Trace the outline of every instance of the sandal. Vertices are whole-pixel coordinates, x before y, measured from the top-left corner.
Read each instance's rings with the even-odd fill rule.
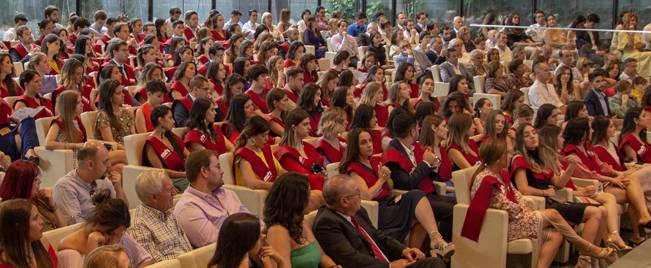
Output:
[[[442,258],[448,258],[454,254],[455,248],[454,244],[446,242],[438,232],[432,232],[430,240],[430,245],[431,249],[430,253],[432,257],[436,256],[440,256]]]
[[[619,252],[620,253],[624,254],[630,252],[633,248],[625,243],[625,242],[621,240],[617,231],[614,231],[608,235],[608,237],[605,242],[608,247],[613,248]],[[625,244],[623,246],[619,243],[617,242],[622,242],[620,243]]]

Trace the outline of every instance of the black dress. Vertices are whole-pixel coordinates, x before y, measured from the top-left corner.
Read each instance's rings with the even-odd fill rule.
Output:
[[[515,175],[517,170],[521,169],[525,169],[527,176],[528,185],[537,189],[545,190],[553,186],[551,182],[552,172],[534,172],[529,165],[524,156],[518,154],[513,157],[511,164],[511,177],[513,184],[517,186],[515,182]],[[565,220],[575,225],[580,224],[583,220],[586,207],[591,206],[590,204],[578,203],[561,202],[545,196],[546,208],[554,209],[558,211]]]

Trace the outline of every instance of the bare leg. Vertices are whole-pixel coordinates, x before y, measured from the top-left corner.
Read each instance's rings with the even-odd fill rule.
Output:
[[[601,239],[601,233],[599,232],[603,217],[602,213],[600,209],[596,207],[586,207],[584,214],[583,220],[584,226],[582,234],[583,239],[588,241],[592,241],[593,243],[597,242],[597,238]]]
[[[626,186],[626,194],[630,203],[636,210],[640,218],[638,222],[643,224],[651,221],[651,216],[645,202],[644,193],[641,188],[639,181],[635,178],[630,176],[623,179],[622,181]]]
[[[425,237],[427,234],[425,230],[419,223],[417,223],[413,225],[407,238],[406,244],[413,248],[421,248],[425,239]]]
[[[550,209],[546,209],[542,211],[543,219],[543,227],[551,226],[563,235],[567,240],[578,248],[582,255],[600,258],[607,258],[613,260],[616,256],[614,249],[605,248],[601,248],[580,237],[574,230],[562,217],[556,210]]]
[[[606,223],[607,221],[607,229],[609,233],[617,232],[617,237],[619,241],[623,241],[619,235],[620,224],[619,217],[619,205],[615,197],[611,193],[603,192],[594,197],[597,202],[601,203],[607,212]]]
[[[418,202],[415,211],[415,216],[418,221],[425,231],[429,234],[431,247],[433,252],[432,255],[435,256],[434,253],[445,256],[450,254],[454,251],[454,247],[451,243],[447,243],[442,237],[439,232],[436,224],[437,222],[434,216],[431,205],[426,197],[422,197]]]
[[[538,268],[546,268],[550,267],[555,257],[557,252],[561,245],[563,241],[563,236],[558,232],[554,230],[547,230],[547,238],[541,246],[540,252],[537,265]]]

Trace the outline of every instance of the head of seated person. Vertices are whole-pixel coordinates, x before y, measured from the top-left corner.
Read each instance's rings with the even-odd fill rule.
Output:
[[[107,246],[102,246],[95,249],[85,258],[84,268],[126,268],[130,267],[130,264],[128,256],[126,253],[124,248],[120,245],[105,245]]]
[[[47,250],[41,241],[43,222],[35,205],[27,199],[13,199],[4,201],[0,205],[0,240],[4,242],[0,248],[3,252],[3,256],[0,263],[16,265],[12,267],[29,267],[32,265],[39,267],[54,267]],[[30,249],[30,254],[24,249]]]

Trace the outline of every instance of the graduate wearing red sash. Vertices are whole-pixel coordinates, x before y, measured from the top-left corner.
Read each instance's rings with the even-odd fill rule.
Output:
[[[39,96],[41,95],[36,95],[33,97],[23,94],[19,99],[14,102],[14,110],[16,110],[16,105],[19,103],[24,103],[25,106],[29,108],[37,108],[41,106],[45,107],[34,117],[34,119],[38,119],[46,117],[50,117],[53,116],[52,110],[52,106],[50,101]]]
[[[173,149],[168,148],[161,140],[154,136],[149,136],[146,141],[146,147],[147,145],[151,146],[154,150],[159,159],[166,169],[178,171],[183,171],[185,162],[184,157]],[[182,150],[184,147],[184,143],[179,137],[174,134],[172,134],[177,143],[181,146]],[[147,159],[145,154],[142,159]],[[142,152],[145,153],[145,151]]]
[[[205,133],[198,129],[192,129],[185,135],[184,140],[185,144],[198,143],[206,149],[213,151],[216,155],[220,155],[227,152],[226,144],[225,140],[226,138],[218,125],[213,126],[214,130],[214,137],[211,137],[211,133]]]
[[[625,146],[630,146],[631,149],[636,152],[638,162],[651,163],[651,145],[647,141],[643,141],[637,137],[634,133],[628,133],[622,137],[618,147],[621,154],[625,155]]]
[[[262,146],[261,150],[263,158],[261,158],[253,151],[245,146],[238,148],[235,153],[236,163],[238,162],[237,158],[243,159],[249,162],[254,172],[258,179],[267,182],[274,182],[279,175],[275,165],[276,161],[269,145],[267,145],[263,147]],[[237,174],[239,172],[236,172],[236,180],[239,185],[245,185],[244,178],[240,178]]]
[[[266,103],[266,97],[268,93],[268,91],[263,89],[262,93],[258,93],[254,92],[251,88],[244,93],[249,96],[251,100],[256,106],[258,108],[263,112],[261,113],[269,113],[269,110]]]
[[[322,137],[317,140],[316,146],[316,150],[323,156],[324,156],[328,163],[333,163],[341,161],[346,148],[346,143],[340,140],[336,140],[340,147],[338,149],[334,147],[331,143],[326,140],[326,139]]]
[[[79,116],[76,116],[74,119],[76,122],[79,128],[81,136],[80,138],[81,138],[80,142],[86,142],[87,140],[87,136],[85,128]],[[64,128],[63,122],[61,120],[58,116],[54,119],[53,119],[50,125],[56,124],[59,128],[59,133],[63,133],[62,132]],[[72,142],[74,141],[70,141],[68,142]]]
[[[316,150],[316,148],[307,142],[303,142],[303,149],[307,157],[302,157],[297,149],[295,149],[286,144],[280,145],[275,154],[281,165],[285,170],[297,172],[308,175],[308,180],[310,183],[311,190],[322,190],[325,177],[325,169],[323,159]]]

